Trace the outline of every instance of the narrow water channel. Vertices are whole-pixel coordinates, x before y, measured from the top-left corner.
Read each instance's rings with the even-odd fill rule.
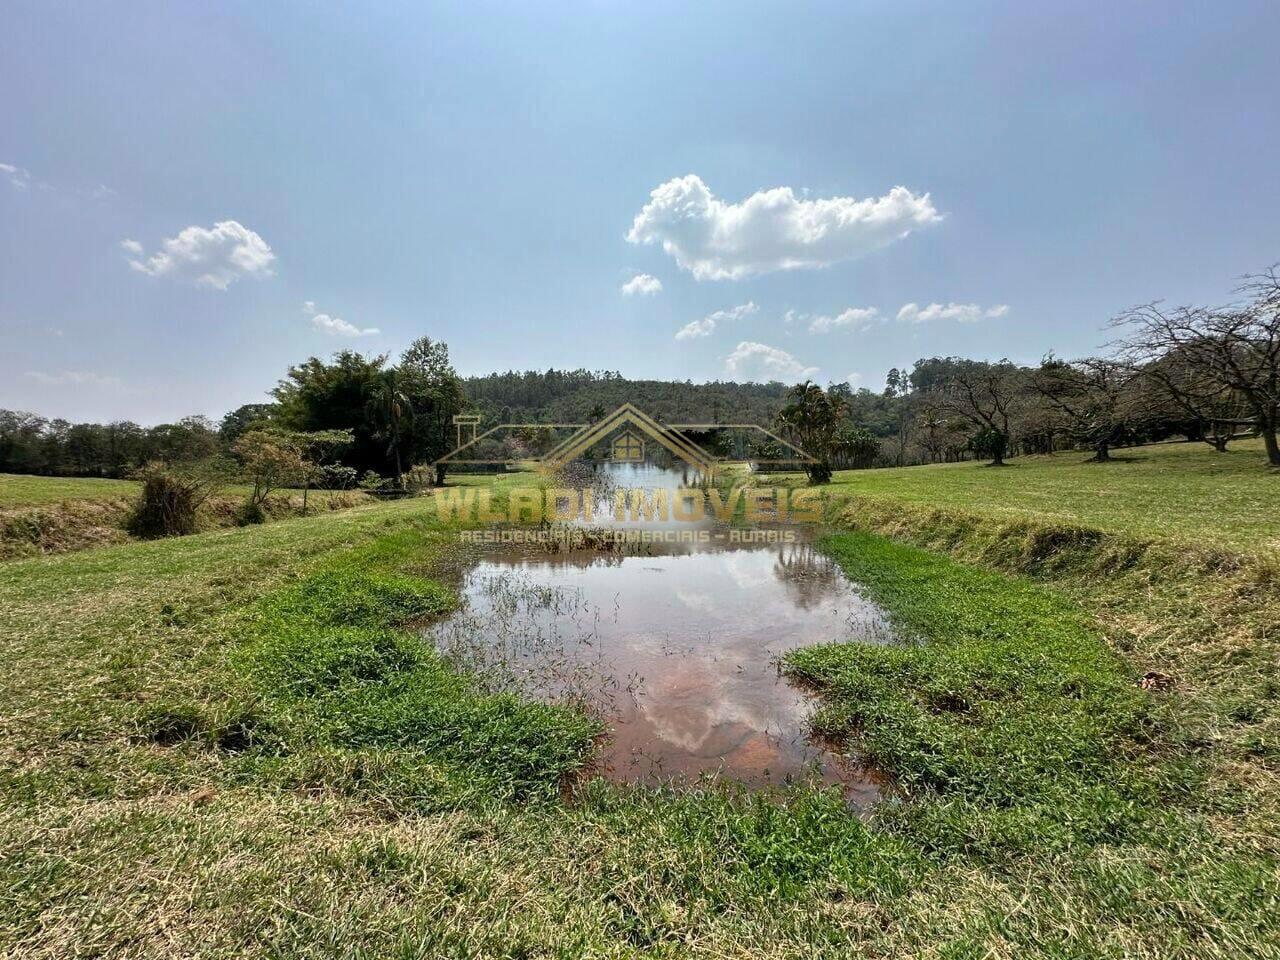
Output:
[[[758,788],[807,779],[843,784],[851,804],[868,805],[879,793],[878,777],[854,759],[838,756],[810,737],[809,719],[815,700],[781,676],[778,658],[792,648],[832,641],[887,642],[892,638],[886,620],[832,561],[816,549],[802,527],[791,530],[792,543],[740,543],[715,528],[706,542],[649,544],[628,552],[601,552],[585,549],[554,553],[525,546],[490,546],[464,575],[461,587],[464,602],[456,614],[430,628],[431,638],[440,650],[494,685],[551,701],[573,701],[601,715],[611,731],[592,772],[615,781],[655,783],[716,774]],[[685,485],[689,477],[675,471],[619,465],[599,471],[596,490],[603,502],[617,486],[650,489]],[[609,523],[608,509],[597,509],[594,520]]]

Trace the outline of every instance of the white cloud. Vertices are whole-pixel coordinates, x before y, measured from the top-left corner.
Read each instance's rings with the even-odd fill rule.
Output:
[[[117,192],[104,184],[100,184],[94,188],[57,186],[43,181],[33,179],[29,170],[10,163],[0,163],[0,179],[7,180],[12,187],[19,190],[26,190],[34,186],[40,191],[51,192],[71,197],[86,197],[96,200],[103,200],[118,196]]]
[[[101,375],[97,373],[86,371],[62,371],[55,373],[39,371],[29,371],[24,374],[27,378],[43,385],[52,386],[74,385],[79,386],[112,387],[118,387],[123,384],[118,377]]]
[[[847,375],[846,381],[852,389],[857,390],[864,384],[864,378],[862,374],[858,372],[852,372]]]
[[[312,315],[316,313],[316,305],[314,301],[307,300],[303,302],[302,309],[303,312],[308,315]]]
[[[29,187],[31,182],[30,173],[26,170],[11,164],[4,163],[0,163],[0,175],[7,179],[12,186],[17,189],[25,189]]]
[[[162,249],[144,260],[140,249],[125,247],[139,258],[130,260],[130,266],[136,271],[153,276],[170,275],[193,280],[197,285],[224,290],[242,276],[263,278],[273,275],[271,265],[276,258],[269,245],[256,233],[236,221],[229,220],[217,223],[211,228],[190,226],[163,242]],[[121,245],[133,244],[137,241],[126,241]]]
[[[760,381],[779,380],[790,383],[812,378],[818,372],[818,368],[807,366],[786,351],[759,342],[741,341],[725,361],[725,373],[732,377],[740,377],[750,381]]]
[[[825,333],[838,328],[851,327],[857,332],[862,332],[870,328],[879,317],[879,310],[873,307],[851,307],[834,316],[826,315],[820,315],[812,317],[809,324],[809,331],[815,333]]]
[[[643,296],[656,294],[662,291],[663,285],[659,279],[649,274],[637,274],[621,286],[621,293],[626,296],[639,295]]]
[[[140,257],[144,252],[144,247],[139,241],[132,239],[126,239],[120,242],[120,247],[128,253],[135,257]]]
[[[984,309],[976,304],[964,304],[950,303],[944,304],[932,303],[922,308],[916,303],[912,302],[904,305],[898,312],[897,320],[901,322],[920,324],[938,320],[948,321],[952,320],[963,323],[973,323],[985,318],[990,319],[1001,317],[1008,313],[1008,306],[1003,304]]]
[[[675,333],[675,340],[684,340],[708,336],[715,330],[715,321],[708,318],[692,321]]]
[[[700,320],[696,320],[689,323],[675,334],[675,340],[682,340],[708,336],[715,330],[718,323],[739,320],[757,312],[759,308],[755,303],[749,302],[730,308],[716,311]]]
[[[666,182],[651,192],[650,200],[635,218],[626,240],[636,244],[658,244],[697,279],[733,279],[772,271],[819,267],[862,256],[905,237],[912,231],[941,220],[927,193],[919,196],[901,186],[878,198],[836,197],[812,200],[797,196],[788,186],[759,191],[737,204],[717,198],[699,177],[692,174]]]
[[[376,335],[380,333],[379,328],[359,328],[338,317],[332,317],[326,314],[320,313],[312,316],[311,321],[314,327],[335,336],[348,337],[359,337]]]

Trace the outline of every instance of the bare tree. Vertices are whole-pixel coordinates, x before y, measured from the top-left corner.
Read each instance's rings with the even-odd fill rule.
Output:
[[[1078,443],[1086,444],[1094,450],[1093,462],[1109,462],[1111,447],[1121,439],[1126,428],[1131,425],[1138,410],[1131,369],[1119,362],[1095,357],[1069,362],[1058,360],[1049,354],[1030,379],[1032,387],[1060,422],[1068,435]]]
[[[1127,359],[1146,367],[1172,355],[1205,381],[1237,393],[1252,414],[1252,419],[1263,438],[1269,463],[1280,467],[1280,443],[1277,439],[1277,429],[1280,425],[1280,279],[1274,266],[1263,274],[1247,276],[1237,292],[1245,295],[1244,303],[1217,309],[1182,307],[1166,310],[1154,303],[1136,307],[1117,318],[1116,324],[1137,328],[1122,344]]]
[[[1240,426],[1253,427],[1256,423],[1240,394],[1203,369],[1181,357],[1176,350],[1150,362],[1129,368],[1149,386],[1139,397],[1147,417],[1154,420],[1183,420],[1189,422],[1188,438],[1208,443],[1218,452],[1224,452]]]
[[[997,363],[974,361],[960,361],[952,374],[945,393],[945,402],[948,409],[967,419],[986,434],[986,448],[991,457],[991,466],[1005,466],[1004,458],[1012,440],[1012,425],[1025,396],[1023,371],[1005,358]]]

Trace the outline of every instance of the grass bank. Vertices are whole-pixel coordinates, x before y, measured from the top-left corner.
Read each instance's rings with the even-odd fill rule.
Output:
[[[59,553],[128,542],[131,538],[125,528],[142,486],[133,481],[0,475],[0,559]],[[235,526],[239,510],[249,493],[248,488],[230,487],[201,506],[197,525],[204,530]],[[309,512],[345,509],[367,499],[361,491],[311,491],[306,499]],[[282,490],[272,495],[262,506],[269,521],[299,515],[303,500],[301,491]]]

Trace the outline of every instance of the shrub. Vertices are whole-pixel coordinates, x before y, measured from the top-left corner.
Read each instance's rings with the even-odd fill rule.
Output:
[[[261,524],[267,520],[267,515],[262,503],[251,498],[243,503],[236,511],[235,518],[237,525],[242,526]]]
[[[333,490],[348,490],[357,485],[359,475],[357,469],[341,464],[332,464],[321,467],[319,473],[319,485],[326,489]]]
[[[137,474],[143,485],[140,497],[125,526],[132,535],[145,538],[187,535],[196,531],[198,509],[214,490],[214,483],[211,477],[190,469],[176,469],[162,462],[151,462]]]

